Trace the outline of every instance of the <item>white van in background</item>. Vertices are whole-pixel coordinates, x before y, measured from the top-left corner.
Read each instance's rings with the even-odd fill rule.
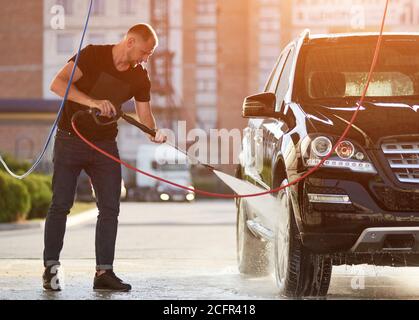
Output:
[[[191,169],[186,155],[167,145],[145,144],[139,147],[137,152],[136,167],[143,171],[186,187],[193,188],[192,183]],[[135,189],[131,190],[129,196],[131,200],[144,201],[184,201],[191,202],[196,198],[193,192],[182,189],[154,179],[136,172],[136,185]]]

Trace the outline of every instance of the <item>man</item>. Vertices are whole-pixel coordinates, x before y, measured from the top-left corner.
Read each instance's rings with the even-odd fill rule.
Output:
[[[107,120],[116,114],[122,103],[134,97],[137,116],[142,123],[151,128],[156,128],[156,123],[150,105],[150,81],[146,70],[142,67],[141,63],[146,63],[159,43],[155,31],[148,24],[140,24],[131,28],[121,42],[115,45],[89,45],[81,51],[78,63],[64,110],[59,123],[54,148],[53,199],[46,219],[44,239],[44,264],[43,285],[46,290],[60,291],[61,288],[56,275],[66,227],[66,217],[73,205],[78,177],[82,169],[90,176],[95,192],[97,205],[99,212],[96,228],[95,246],[96,250],[96,272],[93,286],[95,290],[129,291],[132,287],[117,277],[113,271],[113,265],[120,203],[121,181],[121,165],[92,149],[75,135],[71,125],[71,118],[75,112],[89,108],[100,109],[101,120]],[[81,134],[101,148],[114,156],[119,157],[116,139],[118,130],[116,123],[108,126],[98,126],[90,116],[80,117],[76,125]],[[76,59],[74,55],[56,76],[51,85],[51,91],[63,98]],[[160,130],[155,137],[149,137],[154,143],[163,143],[166,138]]]

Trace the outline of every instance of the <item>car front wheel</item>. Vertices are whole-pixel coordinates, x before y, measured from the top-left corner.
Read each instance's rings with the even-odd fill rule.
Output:
[[[288,189],[283,189],[278,194],[278,199],[281,209],[279,213],[277,226],[275,234],[274,255],[274,266],[277,285],[281,294],[288,297],[319,297],[327,295],[331,277],[332,267],[332,262],[330,257],[313,253],[303,246],[295,219]],[[288,181],[284,180],[281,185],[286,185]]]

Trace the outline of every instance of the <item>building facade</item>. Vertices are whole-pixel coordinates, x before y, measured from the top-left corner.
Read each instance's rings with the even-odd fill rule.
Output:
[[[38,98],[42,98],[43,82],[43,18],[43,0],[33,0],[31,1],[19,0],[13,1],[2,1],[0,13],[0,99],[19,97],[29,99]]]
[[[200,128],[207,132],[214,128],[242,129],[247,122],[241,118],[241,108],[244,97],[261,91],[282,48],[306,28],[310,28],[313,33],[325,33],[371,31],[378,31],[384,7],[384,0],[173,0],[95,0],[85,44],[116,43],[121,39],[129,27],[140,22],[159,24],[158,28],[161,38],[161,45],[153,59],[157,60],[164,53],[171,57],[170,63],[162,66],[170,66],[169,74],[171,95],[169,100],[154,83],[152,101],[158,119],[162,119],[167,106],[181,110],[171,122],[159,122],[159,126],[176,129],[176,120],[186,120],[187,129]],[[0,14],[0,47],[0,98],[29,99],[57,99],[48,89],[52,78],[76,51],[82,33],[89,0],[14,0],[3,4]],[[391,0],[385,31],[416,31],[419,21],[419,0]],[[121,125],[119,140],[122,158],[134,161],[138,143],[145,143],[144,136],[131,126]],[[7,116],[0,112],[0,119],[5,119],[0,126],[0,149],[19,155],[6,133],[13,132],[16,137],[19,117],[12,121],[10,111]],[[28,150],[24,157],[29,158],[35,156],[37,148],[43,141],[44,128],[41,135],[30,134],[31,139],[39,139],[32,155]],[[28,122],[23,122],[19,130],[25,131]],[[167,21],[161,21],[161,17],[166,17]]]

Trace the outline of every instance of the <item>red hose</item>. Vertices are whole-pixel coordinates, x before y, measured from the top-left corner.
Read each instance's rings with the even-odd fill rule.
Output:
[[[385,22],[388,10],[389,0],[386,0],[385,8],[378,39],[373,59],[366,84],[356,110],[353,115],[349,124],[338,141],[327,156],[323,158],[319,164],[294,181],[293,181],[286,185],[264,192],[253,194],[240,195],[232,194],[224,194],[214,193],[202,190],[189,188],[153,175],[134,167],[120,159],[119,159],[104,151],[82,136],[76,127],[74,122],[72,120],[72,126],[77,135],[87,144],[94,149],[115,161],[134,171],[154,179],[171,185],[198,194],[210,197],[231,199],[238,198],[245,198],[256,197],[276,193],[286,188],[296,184],[309,176],[319,169],[331,156],[339,145],[346,137],[357,116],[359,111],[363,104],[377,63],[381,47]]]

